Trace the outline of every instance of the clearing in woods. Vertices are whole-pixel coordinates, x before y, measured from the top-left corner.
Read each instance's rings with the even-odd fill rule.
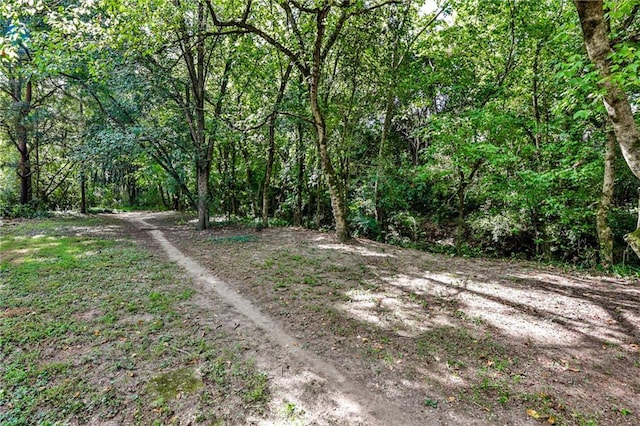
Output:
[[[68,423],[253,424],[442,425],[526,424],[627,425],[640,424],[640,284],[635,280],[571,272],[527,262],[452,258],[357,239],[349,244],[338,244],[332,235],[296,228],[273,228],[257,232],[243,225],[220,223],[208,231],[197,232],[188,217],[170,213],[135,213],[100,218],[104,223],[74,231],[74,235],[93,236],[110,233],[113,240],[133,239],[138,248],[151,254],[154,262],[170,261],[166,275],[179,283],[156,282],[142,300],[151,300],[151,308],[140,302],[127,314],[117,311],[110,322],[119,326],[120,335],[102,339],[97,323],[107,331],[103,304],[74,315],[94,332],[77,344],[59,345],[39,351],[73,368],[93,364],[85,385],[109,388],[113,400],[96,397],[64,412]],[[0,419],[6,420],[20,402],[6,394],[17,386],[11,379],[18,373],[4,367],[0,393]],[[163,311],[154,310],[164,286],[176,286],[179,296]],[[13,319],[30,314],[29,307],[3,306],[0,299],[0,316]],[[15,361],[15,351],[7,348],[14,340],[2,338],[3,360]],[[129,359],[121,369],[105,366],[119,356]],[[9,273],[19,254],[6,250]],[[42,409],[57,404],[44,400]],[[118,408],[107,410],[109,402]]]

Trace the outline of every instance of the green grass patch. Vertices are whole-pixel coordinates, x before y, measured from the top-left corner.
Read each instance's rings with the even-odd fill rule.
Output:
[[[152,378],[149,384],[149,389],[164,401],[169,401],[177,398],[186,393],[193,393],[204,386],[202,379],[198,376],[193,368],[186,367],[164,373]]]
[[[225,368],[240,372],[233,382],[238,394],[221,394],[214,401],[205,397],[213,391],[194,372],[206,369],[210,362],[207,353],[220,353],[231,344],[226,336],[219,334],[207,340],[195,337],[202,335],[202,325],[182,314],[195,292],[173,264],[163,261],[125,238],[116,219],[90,218],[51,218],[43,220],[15,221],[3,226],[0,235],[1,254],[0,267],[0,425],[16,425],[114,422],[120,424],[168,424],[181,412],[181,404],[195,404],[205,422],[220,418],[224,423],[243,422],[235,414],[249,415],[263,408],[269,396],[267,379],[252,365],[234,352],[225,360]],[[147,385],[160,377],[166,378],[164,389],[175,385],[185,398],[164,398],[158,408],[158,394]],[[195,380],[181,381],[166,375],[168,371],[181,371],[186,365]],[[220,412],[218,406],[233,406],[236,413]]]

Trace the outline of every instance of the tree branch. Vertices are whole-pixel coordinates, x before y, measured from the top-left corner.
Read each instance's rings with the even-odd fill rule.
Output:
[[[303,5],[298,1],[294,0],[290,0],[288,1],[292,4],[298,9],[306,13],[315,14],[316,14],[321,10],[319,7],[315,8],[310,8]]]
[[[303,51],[305,50],[304,41],[302,36],[298,25],[294,18],[291,8],[289,6],[288,2],[285,1],[280,3],[281,7],[285,10],[289,22],[298,42],[300,50]]]
[[[308,76],[310,71],[308,66],[303,61],[301,57],[275,39],[275,37],[247,22],[249,12],[248,12],[251,2],[249,1],[242,20],[240,21],[221,21],[217,15],[210,0],[206,0],[209,11],[215,25],[222,28],[227,27],[234,27],[241,28],[260,37],[266,42],[289,57],[291,61],[295,64],[304,76]]]

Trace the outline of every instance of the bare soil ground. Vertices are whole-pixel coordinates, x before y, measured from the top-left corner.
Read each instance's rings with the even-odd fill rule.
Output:
[[[340,244],[329,234],[294,228],[266,229],[260,232],[244,226],[220,225],[199,233],[187,217],[164,213],[129,213],[119,216],[129,222],[129,231],[139,242],[157,251],[161,247],[168,257],[192,276],[197,295],[191,301],[198,310],[212,313],[210,317],[200,315],[194,320],[212,326],[223,316],[236,324],[236,338],[242,341],[246,351],[269,376],[272,397],[270,410],[261,417],[243,419],[244,423],[267,424],[457,425],[484,424],[519,425],[523,424],[640,425],[640,282],[634,280],[567,271],[528,262],[453,258],[356,239],[348,244]]]

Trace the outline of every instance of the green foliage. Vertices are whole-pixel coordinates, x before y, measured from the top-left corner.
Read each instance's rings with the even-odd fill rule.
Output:
[[[594,216],[600,193],[606,124],[598,73],[586,56],[574,10],[559,3],[455,1],[438,15],[423,15],[417,3],[390,4],[348,18],[320,67],[318,98],[327,129],[330,159],[347,199],[347,212],[353,234],[378,240],[448,251],[452,240],[468,254],[540,258],[589,266],[598,263]],[[290,51],[281,51],[253,34],[216,35],[206,8],[204,87],[204,145],[199,145],[194,91],[185,55],[178,54],[181,34],[192,41],[182,47],[193,48],[198,2],[116,0],[67,3],[2,1],[0,45],[2,71],[0,105],[4,117],[17,118],[18,106],[9,86],[19,80],[32,82],[36,99],[26,118],[33,190],[27,206],[19,206],[14,121],[6,120],[0,130],[0,212],[5,216],[33,216],[44,210],[79,208],[81,176],[85,178],[88,208],[190,209],[197,201],[195,161],[206,157],[211,164],[208,211],[231,217],[259,217],[265,189],[273,222],[329,228],[333,226],[327,182],[321,168],[304,69],[310,62],[317,21],[291,3],[298,30],[281,24],[286,15],[285,3],[252,3],[250,21]],[[630,19],[634,1],[606,2],[615,54],[611,57],[613,78],[635,103],[638,98],[640,54],[637,45],[638,20]],[[625,246],[622,236],[636,227],[630,209],[636,206],[636,181],[620,159],[617,164],[616,192],[610,216],[617,260],[622,260]],[[219,19],[237,19],[243,12],[243,2],[216,2]],[[274,159],[269,188],[265,188],[270,118],[274,117]],[[279,104],[274,103],[283,74],[292,59],[296,63]],[[342,9],[332,4],[327,17],[327,33],[335,30]],[[356,2],[348,9],[353,12],[367,5]]]

